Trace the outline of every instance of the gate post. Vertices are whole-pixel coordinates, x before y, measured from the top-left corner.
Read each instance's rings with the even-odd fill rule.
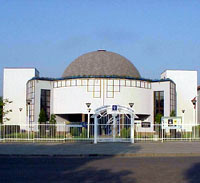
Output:
[[[114,114],[112,115],[113,119],[113,143],[115,141],[116,133],[116,115]]]
[[[131,143],[134,143],[134,118],[132,113],[131,116]]]
[[[94,122],[94,144],[97,144],[97,124],[98,126],[97,121],[97,115],[95,115]]]

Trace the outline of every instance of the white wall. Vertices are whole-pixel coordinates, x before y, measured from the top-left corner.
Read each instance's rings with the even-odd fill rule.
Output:
[[[50,113],[52,113],[53,107],[53,89],[52,91],[53,86],[53,82],[49,81],[39,80],[35,80],[35,109],[34,116],[35,114],[34,120],[36,124],[38,121],[40,110],[40,103],[41,89],[51,90],[50,97],[51,97],[50,104]]]
[[[151,116],[146,120],[153,123],[153,104],[154,106],[153,93],[155,91],[165,91],[165,114],[169,116],[169,109],[170,111],[169,102],[169,92],[170,82],[158,82],[152,83],[152,88],[147,89],[147,88],[130,87],[124,86],[120,86],[119,92],[114,92],[114,98],[106,98],[106,79],[101,79],[101,98],[93,98],[93,92],[87,92],[87,86],[77,86],[67,87],[53,88],[53,114],[66,114],[87,113],[86,103],[91,103],[91,109],[93,114],[95,109],[104,105],[111,105],[116,104],[130,107],[129,106],[130,102],[134,103],[133,108],[136,114],[146,114]]]
[[[166,81],[164,82],[153,82],[152,85],[152,98],[151,96],[153,103],[154,101],[154,92],[157,91],[164,91],[164,116],[170,116],[170,81]],[[152,109],[153,115],[154,113]]]
[[[179,116],[183,116],[182,110],[185,110],[184,117],[184,123],[190,123],[188,124],[194,123],[195,125],[195,113],[193,105],[191,101],[196,95],[197,97],[197,71],[193,71],[177,70],[166,70],[165,72],[161,74],[161,78],[169,78],[173,80],[176,84],[177,98],[177,115]]]
[[[54,88],[54,97],[53,112],[56,114],[60,114],[83,113],[87,113],[87,108],[85,103],[90,102],[91,104],[92,111],[90,112],[94,113],[94,110],[99,107],[105,105],[114,104],[118,104],[126,106],[129,106],[130,101],[131,102],[135,103],[133,108],[140,114],[150,114],[151,108],[152,108],[151,93],[151,89],[147,89],[134,87],[128,87],[120,86],[120,92],[114,92],[114,98],[107,98],[106,95],[106,89],[105,84],[106,80],[102,79],[101,80],[102,84],[101,85],[101,98],[93,98],[93,92],[88,92],[87,90],[87,86],[80,86],[68,87]]]
[[[29,79],[36,76],[37,70],[34,68],[4,68],[3,90],[3,98],[6,99],[10,99],[8,100],[13,102],[4,108],[7,109],[12,109],[12,112],[7,115],[7,117],[11,119],[5,124],[26,124],[26,84]],[[22,111],[20,112],[19,108],[22,108]]]

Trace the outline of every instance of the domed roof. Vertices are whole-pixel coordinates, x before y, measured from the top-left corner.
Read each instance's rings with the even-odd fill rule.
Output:
[[[65,70],[62,76],[62,77],[79,76],[117,76],[130,77],[139,78],[141,77],[138,71],[135,67],[129,60],[122,56],[116,53],[110,52],[103,50],[99,50],[97,51],[91,52],[84,54],[80,56],[71,63]]]

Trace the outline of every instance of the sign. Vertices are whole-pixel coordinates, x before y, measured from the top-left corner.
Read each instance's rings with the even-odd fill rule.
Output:
[[[141,125],[141,127],[146,128],[150,128],[151,127],[151,123],[149,122],[142,122]]]
[[[112,111],[117,111],[118,109],[117,105],[112,105]]]
[[[180,117],[162,117],[162,127],[165,129],[181,129],[182,127],[182,118]]]
[[[87,126],[87,122],[81,122],[82,127],[86,128]]]

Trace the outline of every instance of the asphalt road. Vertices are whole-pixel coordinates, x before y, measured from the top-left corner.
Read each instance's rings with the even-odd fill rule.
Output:
[[[0,156],[0,183],[19,182],[21,183],[26,182],[39,182],[43,183],[48,182],[78,182],[85,183],[98,182],[119,183],[123,182],[130,183],[184,183],[200,183],[200,157],[125,157],[102,157],[98,158],[86,157],[75,158],[65,157],[6,157]]]

